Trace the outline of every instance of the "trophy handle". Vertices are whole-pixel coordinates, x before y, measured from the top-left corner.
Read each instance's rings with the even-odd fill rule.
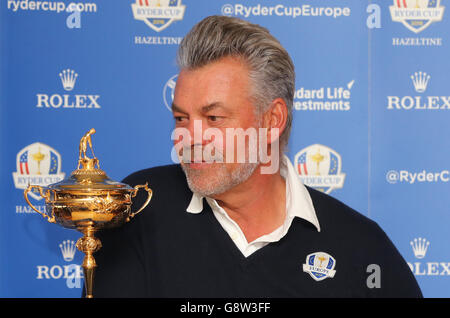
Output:
[[[131,193],[131,197],[135,197],[136,196],[139,189],[142,188],[146,191],[147,191],[148,195],[146,200],[144,204],[135,212],[131,212],[130,217],[129,215],[128,221],[143,210],[148,204],[150,201],[152,197],[152,190],[148,187],[148,183],[146,181],[145,185],[137,185],[134,187],[134,191]]]
[[[28,192],[32,190],[33,188],[37,188],[39,190],[40,196],[42,196],[46,201],[49,200],[50,196],[50,192],[48,190],[46,194],[44,194],[41,186],[33,185],[28,185],[24,192],[24,196],[26,201],[31,208],[38,213],[43,217],[46,218],[49,223],[56,223],[55,218],[54,216],[51,217],[47,214],[41,212],[33,206],[33,204],[29,201],[28,196]]]

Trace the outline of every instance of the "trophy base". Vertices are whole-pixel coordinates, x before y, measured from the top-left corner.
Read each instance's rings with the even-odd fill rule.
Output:
[[[85,235],[77,241],[76,246],[79,250],[85,254],[85,256],[82,264],[85,280],[86,298],[93,298],[93,287],[95,268],[97,267],[95,259],[93,256],[94,253],[100,249],[102,245],[100,240],[94,236],[96,230],[93,226],[94,222],[80,230]]]

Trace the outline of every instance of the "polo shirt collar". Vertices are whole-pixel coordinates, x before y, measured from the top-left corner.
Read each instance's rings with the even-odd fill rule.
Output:
[[[318,232],[320,232],[320,226],[309,192],[300,180],[292,164],[287,156],[283,154],[284,166],[282,164],[280,174],[286,179],[286,203],[287,215],[285,219],[297,217],[301,218],[309,222],[315,226]],[[203,212],[203,199],[204,197],[197,193],[193,193],[191,201],[186,210],[188,213],[197,214]],[[209,197],[207,201],[211,201],[217,204],[215,200]]]

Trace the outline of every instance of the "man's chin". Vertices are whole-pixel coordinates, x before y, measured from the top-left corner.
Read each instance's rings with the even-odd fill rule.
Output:
[[[248,179],[256,168],[258,164],[249,164],[239,165],[237,169],[230,169],[230,167],[226,167],[224,163],[182,163],[182,167],[186,175],[189,188],[194,192],[201,194],[204,196],[209,196],[217,194],[221,194],[240,184]]]

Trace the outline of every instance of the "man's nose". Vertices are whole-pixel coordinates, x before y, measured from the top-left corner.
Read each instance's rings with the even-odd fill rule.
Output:
[[[205,139],[204,136],[204,130],[203,132],[204,125],[202,120],[200,119],[193,119],[195,120],[191,120],[187,128],[189,130],[190,136],[190,145],[192,146],[197,145],[201,145],[203,146],[207,144],[212,140],[208,139]]]

